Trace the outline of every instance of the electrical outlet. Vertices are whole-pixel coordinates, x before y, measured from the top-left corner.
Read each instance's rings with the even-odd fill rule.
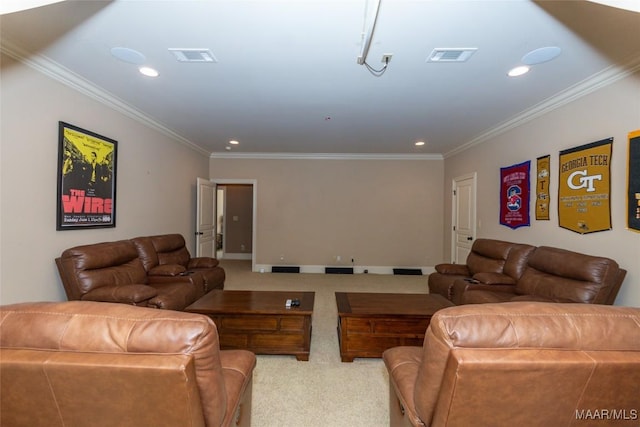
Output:
[[[393,55],[394,54],[387,53],[389,54],[383,54],[382,57],[381,62],[384,63],[388,63],[390,62]]]

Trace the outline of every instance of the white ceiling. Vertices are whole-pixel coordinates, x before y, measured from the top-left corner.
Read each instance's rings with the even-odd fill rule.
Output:
[[[385,73],[377,78],[355,60],[361,51],[368,7],[366,0],[214,0],[200,1],[118,0],[114,1],[68,1],[1,16],[0,26],[4,52],[33,61],[79,87],[89,87],[94,95],[175,134],[207,153],[227,153],[229,139],[241,141],[230,153],[308,153],[410,155],[448,155],[580,94],[585,93],[626,69],[640,67],[640,14],[584,1],[472,0],[382,0],[367,62],[377,69],[384,53],[394,55]],[[506,76],[507,70],[519,64],[524,54],[545,46],[559,46],[563,51],[555,60],[533,66],[531,72],[517,79]],[[153,79],[138,74],[136,65],[116,59],[109,51],[114,47],[126,47],[140,52],[161,75]],[[478,48],[475,54],[465,63],[432,63],[425,61],[434,48]],[[218,63],[179,63],[168,48],[209,48]],[[418,139],[428,141],[424,147],[413,146]]]

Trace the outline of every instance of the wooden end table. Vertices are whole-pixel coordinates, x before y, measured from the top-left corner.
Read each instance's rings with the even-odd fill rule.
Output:
[[[405,294],[383,293],[351,293],[335,292],[338,314],[338,332],[341,360],[345,362],[351,362],[357,357],[379,358],[386,349],[397,346],[422,346],[426,330],[434,313],[438,310],[455,305],[450,301],[438,294]]]
[[[297,360],[308,361],[309,359],[314,300],[315,292],[213,290],[186,308],[185,311],[207,315],[212,318],[217,327],[221,349],[246,349],[258,354],[288,354],[295,355]],[[286,299],[299,299],[300,307],[285,308]]]

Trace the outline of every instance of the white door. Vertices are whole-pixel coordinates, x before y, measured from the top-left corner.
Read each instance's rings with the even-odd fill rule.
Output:
[[[216,197],[216,184],[207,179],[197,178],[197,197],[196,246],[196,256],[215,257],[216,247],[216,242],[215,238],[216,230],[216,224],[215,215],[216,209],[215,205]]]
[[[453,180],[452,215],[453,232],[452,237],[452,262],[457,263],[464,264],[471,249],[476,233],[476,173],[456,178]]]

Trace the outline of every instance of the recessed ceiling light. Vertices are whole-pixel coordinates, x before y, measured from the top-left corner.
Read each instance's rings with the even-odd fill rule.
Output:
[[[418,146],[424,146],[425,144],[425,142],[423,141],[419,141],[415,142],[415,145]]]
[[[228,152],[229,150],[230,152],[231,148],[230,146],[226,146],[225,148]]]
[[[150,67],[149,67],[144,66],[139,68],[139,72],[144,75],[150,77],[157,77],[159,74],[160,73],[156,70]]]
[[[229,143],[233,145],[238,145],[239,143],[239,141],[235,140],[230,140]]]
[[[508,76],[513,77],[515,77],[523,75],[529,72],[530,68],[527,66],[519,66],[512,69],[508,72]]]

